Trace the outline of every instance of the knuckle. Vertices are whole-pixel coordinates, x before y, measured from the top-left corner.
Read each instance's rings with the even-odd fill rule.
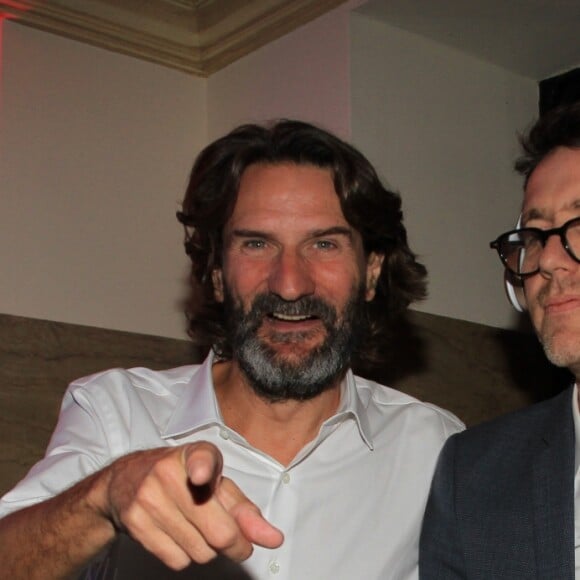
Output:
[[[192,561],[200,564],[204,564],[212,560],[217,554],[215,550],[207,543],[203,537],[198,536],[193,540],[187,537],[187,540],[180,544]]]
[[[216,556],[215,552],[208,550],[202,550],[204,551],[197,550],[193,550],[191,556],[192,560],[199,564],[206,564],[213,560]]]
[[[151,486],[146,485],[142,485],[137,491],[134,500],[135,503],[143,507],[146,511],[154,510],[158,504],[157,497],[153,490]]]
[[[226,478],[222,478],[218,487],[216,490],[216,494],[219,500],[226,510],[232,512],[240,509],[245,506],[250,507],[254,507],[254,505],[232,481]]]
[[[173,467],[175,463],[175,458],[171,455],[163,455],[156,460],[153,464],[151,468],[151,473],[156,477],[162,478],[165,473]]]
[[[219,530],[215,530],[212,534],[207,537],[208,542],[215,551],[223,554],[236,561],[242,561],[250,557],[253,551],[253,546],[243,535],[237,527],[222,526]]]
[[[232,548],[236,546],[240,541],[240,534],[234,530],[230,529],[225,529],[217,537],[211,538],[211,544],[219,551],[224,551]]]
[[[144,530],[144,527],[142,515],[142,511],[134,506],[132,506],[124,510],[120,515],[120,520],[123,527],[134,535],[139,537]]]
[[[229,557],[232,560],[239,562],[243,561],[249,558],[252,554],[254,550],[253,546],[248,542],[244,542],[244,543],[236,547],[236,549],[226,550],[223,553]]]
[[[185,555],[179,555],[173,556],[165,560],[167,566],[176,571],[180,571],[185,569],[191,562],[191,560],[188,556],[184,554]]]
[[[185,569],[191,562],[191,559],[186,552],[176,546],[173,549],[168,546],[166,547],[157,547],[153,553],[169,567],[173,570],[178,571]]]
[[[187,480],[187,476],[183,466],[174,455],[162,457],[152,468],[152,474],[158,482],[160,482],[163,487],[171,489],[173,487],[183,485]]]

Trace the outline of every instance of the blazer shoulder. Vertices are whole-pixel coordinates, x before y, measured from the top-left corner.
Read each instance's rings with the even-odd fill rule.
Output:
[[[544,437],[549,439],[553,436],[561,436],[566,433],[573,434],[572,397],[573,387],[569,387],[554,397],[527,407],[493,419],[469,428],[465,431],[454,435],[458,450],[465,447],[473,451],[473,448],[485,448],[489,446],[498,447],[520,447],[528,444],[530,440]]]

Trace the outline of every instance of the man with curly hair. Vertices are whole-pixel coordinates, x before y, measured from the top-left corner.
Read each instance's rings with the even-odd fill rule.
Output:
[[[325,578],[416,579],[419,530],[433,468],[445,438],[463,427],[456,418],[442,410],[353,374],[352,365],[382,362],[408,304],[425,296],[425,270],[408,247],[399,196],[383,187],[370,163],[356,149],[324,130],[299,121],[282,121],[265,126],[244,125],[206,147],[195,161],[179,218],[186,230],[185,248],[192,261],[192,298],[188,307],[189,333],[196,343],[213,346],[204,363],[160,372],[145,369],[113,370],[74,382],[66,394],[60,419],[46,456],[1,503],[0,543],[4,570],[15,570],[24,545],[34,547],[27,554],[27,578],[63,577],[82,567],[123,530],[174,570],[208,561],[220,554],[241,562],[255,578],[317,579]]]

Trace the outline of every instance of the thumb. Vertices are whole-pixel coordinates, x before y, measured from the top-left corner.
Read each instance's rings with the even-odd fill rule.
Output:
[[[234,482],[227,478],[223,478],[219,486],[216,491],[216,495],[219,501],[235,520],[243,534],[249,542],[268,548],[274,548],[278,547],[283,543],[284,537],[281,531],[265,519],[256,505],[248,499]]]
[[[262,515],[259,509],[253,503],[237,505],[231,512],[238,525],[249,542],[270,549],[279,547],[284,542],[284,536],[281,531],[266,520]]]

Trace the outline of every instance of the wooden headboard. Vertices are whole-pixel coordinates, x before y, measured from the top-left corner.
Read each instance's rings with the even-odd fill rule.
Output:
[[[0,314],[0,496],[12,487],[43,454],[56,420],[65,388],[73,379],[108,368],[143,366],[160,369],[198,362],[201,357],[190,342],[179,340]],[[552,394],[568,379],[547,363],[536,340],[533,336],[423,313],[411,312],[411,335],[399,336],[390,362],[371,377],[401,390],[449,409],[470,425],[523,406]]]

